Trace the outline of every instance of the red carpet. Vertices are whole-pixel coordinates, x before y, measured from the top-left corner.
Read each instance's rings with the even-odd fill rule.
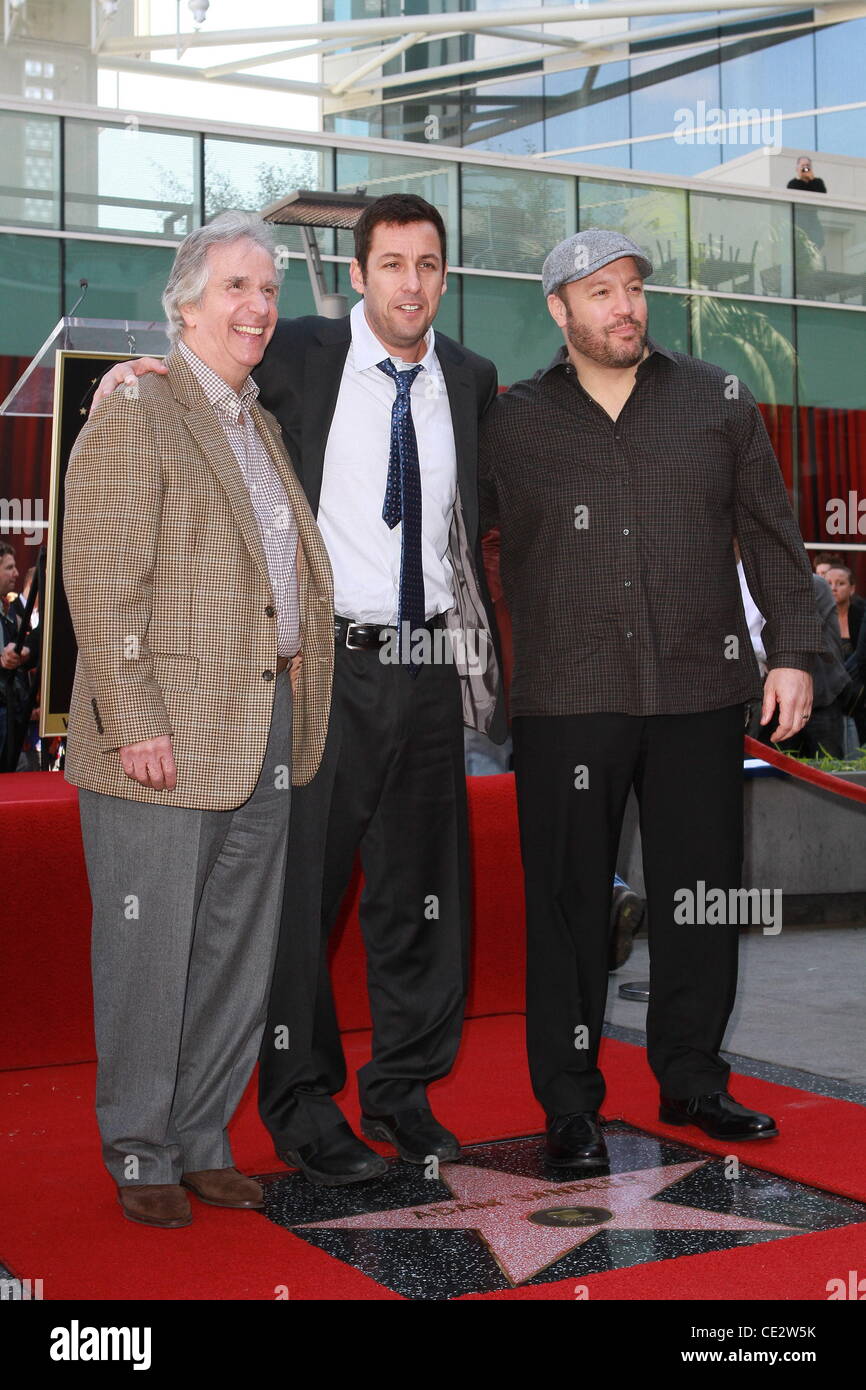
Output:
[[[80,1065],[4,1073],[1,1080],[5,1121],[0,1146],[3,1173],[1,1258],[22,1278],[42,1278],[45,1299],[273,1300],[283,1288],[291,1299],[390,1299],[398,1297],[351,1268],[255,1214],[238,1213],[195,1205],[195,1221],[188,1229],[164,1232],[132,1225],[121,1218],[112,1185],[102,1166],[93,1109],[94,1066]],[[715,1153],[738,1152],[742,1162],[857,1199],[866,1200],[866,1112],[862,1107],[740,1077],[732,1088],[739,1099],[776,1114],[783,1126],[780,1139],[763,1144],[719,1145],[691,1130],[670,1129],[655,1120],[657,1092],[642,1049],[607,1039],[601,1058],[609,1084],[605,1114]],[[590,1276],[583,1282],[594,1299],[826,1299],[826,1280],[866,1267],[866,1225]],[[539,1132],[544,1120],[530,1092],[524,1056],[522,1018],[512,1015],[469,1022],[456,1074],[432,1089],[436,1113],[468,1143]],[[274,1172],[278,1165],[257,1116],[251,1087],[232,1126],[236,1162],[247,1171]],[[474,1297],[575,1300],[574,1281],[565,1282]],[[350,1069],[368,1056],[368,1034],[356,1033],[345,1038]],[[344,1108],[353,1124],[359,1119],[355,1097],[345,1097]]]
[[[55,773],[23,773],[0,778],[0,797],[4,818],[4,863],[14,871],[5,873],[0,929],[0,955],[4,970],[3,1007],[0,1011],[0,1070],[94,1060],[90,981],[90,899],[80,835],[76,789]],[[470,1017],[523,1009],[524,927],[522,885],[513,774],[468,779],[474,905],[472,984],[467,1010]],[[365,962],[356,911],[362,882],[358,874],[336,934],[333,971],[335,998],[342,1028],[369,1028]],[[35,861],[43,866],[36,879],[25,867]]]

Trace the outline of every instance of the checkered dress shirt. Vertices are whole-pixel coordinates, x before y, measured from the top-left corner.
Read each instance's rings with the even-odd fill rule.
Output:
[[[750,591],[766,620],[763,636],[769,666],[809,670],[822,642],[806,555],[777,462],[756,404],[745,385],[715,366],[649,342],[650,353],[637,368],[635,386],[616,422],[583,388],[563,347],[546,369],[497,397],[484,417],[478,446],[483,530],[500,527],[502,581],[513,624],[514,668],[511,702],[513,716],[616,712],[639,716],[707,711],[760,697],[761,685],[739,589],[732,539],[738,537]]]
[[[278,656],[292,658],[300,647],[300,621],[296,561],[298,534],[296,520],[282,483],[251,419],[248,407],[258,398],[259,388],[249,376],[238,394],[181,341],[177,347],[198,380],[224,431],[242,472],[259,527],[276,609]]]

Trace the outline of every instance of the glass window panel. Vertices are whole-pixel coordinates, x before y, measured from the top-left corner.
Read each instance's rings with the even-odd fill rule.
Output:
[[[580,178],[578,193],[580,230],[597,227],[615,230],[628,236],[644,249],[655,267],[653,283],[684,286],[688,284],[687,254],[687,205],[685,192],[681,190]]]
[[[799,358],[798,387],[800,405],[862,409],[866,398],[866,313],[826,310],[803,307],[797,309],[797,335]]]
[[[629,168],[631,161],[628,139],[630,131],[630,99],[628,93],[628,62],[620,62],[593,69],[579,69],[547,75],[544,80],[545,109],[545,151],[569,150],[574,146],[589,146],[600,144],[602,148],[580,150],[555,157],[579,163]]]
[[[796,356],[792,336],[792,307],[783,305],[757,304],[712,297],[692,297],[692,352],[696,356],[720,366],[744,383],[759,402],[769,405],[793,404],[794,399],[794,376]]]
[[[539,273],[544,259],[552,247],[575,232],[575,181],[569,177],[484,166],[464,165],[462,169],[462,265],[516,272]]]
[[[5,112],[0,114],[0,221],[6,224],[51,227],[59,227],[59,182],[60,176],[59,119],[50,117]]]
[[[285,194],[298,189],[331,190],[332,152],[324,149],[207,136],[204,146],[205,215],[208,219],[227,208],[258,212]],[[278,240],[292,251],[302,251],[303,245],[299,228],[286,226],[278,229]],[[322,232],[318,239],[323,253],[333,254],[333,232]]]
[[[681,175],[694,175],[717,165],[720,159],[718,147],[710,144],[697,128],[705,124],[702,113],[719,105],[719,48],[716,42],[680,53],[655,54],[651,52],[631,59],[631,137],[658,135],[664,138],[632,142],[631,150],[632,168]],[[672,23],[685,16],[669,15],[652,15],[631,18],[632,43],[640,42],[640,30]],[[683,110],[691,113],[691,133],[687,132],[680,114]],[[689,21],[703,17],[699,12],[688,16]],[[672,138],[677,129],[682,134],[679,140]],[[703,12],[709,22],[714,12]]]
[[[79,241],[67,241],[66,247],[65,302],[70,305],[80,292],[78,285],[80,278],[89,280],[88,294],[81,311],[86,317],[164,322],[161,298],[175,254],[174,248]]]
[[[461,145],[523,158],[534,155],[544,149],[543,80],[540,76],[470,88],[463,92],[463,126]],[[503,43],[507,41],[490,39],[488,43]],[[480,35],[476,48],[482,48]]]
[[[863,101],[864,97],[863,56],[866,45],[866,18],[817,29],[815,37],[816,72],[816,107],[833,106]],[[821,115],[817,117],[817,150],[862,158],[866,157],[866,108]]]
[[[306,260],[290,259],[285,265],[285,274],[280,290],[278,313],[281,318],[294,318],[317,313]],[[334,286],[333,263],[325,263],[324,269],[327,289],[330,293]]]
[[[368,195],[375,197],[391,193],[414,193],[437,207],[445,223],[448,242],[448,255],[451,262],[458,263],[459,231],[458,196],[458,167],[454,161],[346,150],[337,150],[337,190],[350,192],[361,186]],[[337,239],[337,254],[352,256],[355,252],[351,233],[340,232]]]
[[[421,98],[382,108],[384,128],[381,137],[415,143],[435,151],[437,144],[456,146],[461,145],[463,125],[462,100],[459,93],[438,101]]]
[[[139,236],[179,238],[188,234],[198,223],[197,168],[198,136],[145,129],[131,116],[129,125],[106,125],[88,121],[66,120],[66,227],[73,230],[125,232]]]
[[[820,207],[798,202],[794,204],[796,293],[797,298],[825,300],[839,303],[866,304],[866,214],[830,206]]]
[[[691,273],[693,286],[729,292],[788,297],[792,295],[791,207],[787,203],[696,193],[690,194],[691,238]]]
[[[690,352],[689,337],[689,299],[684,296],[665,293],[654,293],[650,290],[647,294],[648,308],[648,334],[655,341],[671,350],[686,353]]]
[[[815,118],[811,116],[781,121],[775,114],[812,109],[815,104],[814,35],[807,34],[781,41],[777,38],[763,38],[757,34],[721,52],[721,104],[732,121],[735,111],[767,110],[773,118],[762,127],[750,123],[728,131],[726,140],[719,150],[719,159],[726,160],[738,158],[757,146],[794,147],[809,150],[815,148]]]
[[[48,336],[62,314],[60,302],[60,258],[59,241],[54,238],[4,234],[0,238],[0,353],[7,355],[33,355]]]
[[[563,342],[562,334],[550,315],[538,280],[516,280],[467,275],[463,277],[463,341],[467,347],[493,360],[497,366],[500,384],[506,386],[533,375],[535,371],[547,365]]]
[[[461,142],[464,146],[521,157],[532,155],[544,149],[542,62],[546,48],[522,40],[493,34],[477,33],[464,37],[463,59],[485,62],[498,58],[506,59],[520,52],[527,53],[528,68],[485,69],[480,75],[483,85],[475,86],[471,75],[465,78],[466,85],[462,93],[463,133]],[[468,9],[489,13],[491,28],[497,25],[496,11],[514,9],[514,0],[476,0]],[[490,80],[503,74],[512,74],[511,80],[495,82]],[[405,8],[431,10],[431,4],[417,4]],[[454,4],[436,5],[436,9],[454,9]]]

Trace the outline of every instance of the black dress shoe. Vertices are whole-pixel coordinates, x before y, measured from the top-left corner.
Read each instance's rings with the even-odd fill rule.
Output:
[[[632,952],[634,938],[641,926],[646,910],[646,902],[626,886],[616,886],[613,891],[611,912],[612,932],[609,950],[608,967],[609,972],[616,970],[628,960]]]
[[[414,1108],[400,1111],[392,1115],[376,1116],[362,1114],[361,1132],[368,1138],[393,1144],[402,1159],[412,1164],[425,1165],[432,1156],[441,1161],[450,1161],[459,1157],[460,1147],[457,1138],[440,1124],[428,1108]]]
[[[341,1186],[381,1176],[387,1169],[387,1161],[373,1151],[356,1136],[347,1122],[342,1122],[322,1133],[314,1140],[293,1150],[277,1150],[278,1157],[288,1166],[300,1168],[308,1179],[315,1184],[327,1186]]]
[[[609,1161],[605,1141],[600,1128],[598,1112],[583,1112],[557,1117],[548,1123],[546,1142],[546,1158],[548,1163],[555,1167],[593,1167],[606,1166]]]
[[[674,1125],[695,1125],[715,1139],[740,1141],[775,1137],[779,1132],[772,1117],[749,1109],[739,1104],[725,1091],[718,1091],[684,1100],[677,1100],[661,1096],[659,1115],[660,1121]]]

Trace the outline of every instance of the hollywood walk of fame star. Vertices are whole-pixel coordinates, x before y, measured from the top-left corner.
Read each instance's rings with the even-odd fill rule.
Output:
[[[295,1226],[297,1233],[315,1229],[438,1230],[459,1229],[474,1231],[484,1241],[509,1283],[516,1285],[528,1280],[603,1230],[672,1230],[761,1231],[796,1234],[800,1228],[652,1200],[659,1193],[712,1161],[701,1160],[552,1184],[543,1178],[528,1178],[491,1168],[451,1163],[440,1166],[439,1179],[449,1187],[454,1200],[374,1212]],[[576,1209],[585,1205],[600,1209],[589,1224],[565,1226],[535,1224],[529,1217],[558,1208]]]

